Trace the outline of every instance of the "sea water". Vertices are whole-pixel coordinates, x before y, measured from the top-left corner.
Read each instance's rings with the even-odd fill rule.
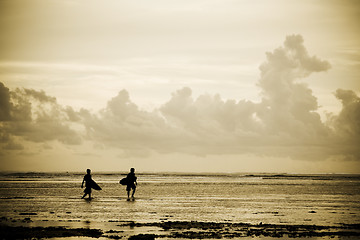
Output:
[[[326,175],[250,174],[191,174],[169,173],[137,173],[138,183],[134,201],[127,201],[126,187],[119,184],[119,180],[127,175],[124,173],[99,173],[93,172],[92,177],[102,188],[101,192],[93,190],[91,201],[82,199],[83,191],[81,184],[84,173],[0,173],[0,217],[10,219],[28,219],[41,221],[106,222],[132,221],[137,222],[184,221],[229,222],[284,224],[297,224],[335,226],[346,224],[360,224],[360,175]]]

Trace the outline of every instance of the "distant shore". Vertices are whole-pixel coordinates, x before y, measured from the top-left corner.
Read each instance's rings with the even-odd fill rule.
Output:
[[[49,238],[59,237],[63,238],[78,237],[83,237],[113,239],[144,239],[148,240],[155,239],[231,239],[238,238],[273,239],[304,238],[315,237],[356,239],[360,238],[360,224],[354,224],[339,226],[294,225],[266,224],[261,223],[256,225],[244,223],[181,221],[169,221],[145,223],[140,223],[129,221],[119,221],[109,220],[108,223],[103,223],[103,225],[112,224],[111,229],[107,228],[78,228],[75,226],[52,226],[40,227],[35,224],[31,224],[31,218],[26,218],[19,224],[12,224],[12,221],[3,217],[0,223],[0,235],[2,239],[16,239]]]

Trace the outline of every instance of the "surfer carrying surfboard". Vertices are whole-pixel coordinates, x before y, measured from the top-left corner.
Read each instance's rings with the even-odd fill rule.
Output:
[[[133,189],[131,197],[134,198],[135,191],[136,189],[137,181],[137,177],[135,175],[135,170],[136,169],[132,168],[130,169],[130,173],[128,173],[126,179],[127,179],[126,184],[127,182],[127,189],[126,187],[128,197],[128,201],[130,201],[130,193],[131,189]]]
[[[84,194],[82,198],[83,200],[87,194],[89,195],[89,199],[91,199],[91,190],[92,188],[96,190],[101,190],[101,187],[93,180],[92,179],[91,174],[91,170],[89,169],[87,169],[87,174],[84,176],[81,187],[82,189],[85,181],[85,187]]]

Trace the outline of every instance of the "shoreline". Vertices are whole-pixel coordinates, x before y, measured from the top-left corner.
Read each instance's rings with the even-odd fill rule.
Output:
[[[219,222],[179,221],[167,221],[143,223],[130,221],[112,220],[102,223],[98,223],[97,227],[78,227],[81,225],[70,222],[63,223],[59,220],[56,224],[48,222],[42,226],[32,221],[28,218],[20,223],[14,224],[8,219],[1,218],[0,227],[0,234],[2,239],[20,239],[43,238],[60,238],[83,237],[107,239],[144,239],[148,240],[157,239],[234,239],[241,238],[264,239],[312,238],[311,237],[330,239],[336,237],[342,239],[356,239],[360,238],[360,224],[345,224],[341,226],[294,225],[288,224],[257,224],[241,223]]]
[[[255,239],[267,240],[296,238],[313,240],[334,239],[360,239],[359,196],[360,178],[311,176],[291,176],[284,174],[270,175],[271,179],[266,175],[247,175],[243,176],[217,175],[211,176],[207,175],[196,177],[192,175],[181,176],[165,175],[144,175],[135,201],[126,201],[126,192],[119,184],[117,175],[101,174],[96,178],[103,188],[102,192],[95,192],[92,200],[80,199],[83,193],[79,183],[79,176],[71,174],[37,174],[17,174],[5,177],[1,180],[0,215],[0,239],[62,238],[66,240],[73,239],[145,239]]]

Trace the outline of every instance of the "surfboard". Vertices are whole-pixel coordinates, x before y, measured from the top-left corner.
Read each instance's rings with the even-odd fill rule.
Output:
[[[119,183],[122,185],[127,185],[127,178],[124,178],[120,180]]]
[[[102,190],[102,189],[93,179],[91,183],[91,188],[95,189],[96,190]]]

